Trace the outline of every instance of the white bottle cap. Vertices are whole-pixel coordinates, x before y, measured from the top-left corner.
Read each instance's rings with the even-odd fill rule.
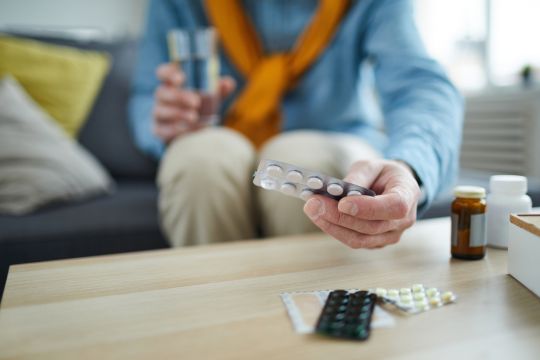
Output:
[[[527,178],[523,176],[511,175],[495,175],[490,177],[490,192],[495,193],[513,195],[525,195],[527,191]]]
[[[454,195],[457,197],[464,198],[481,199],[485,197],[485,190],[483,187],[473,186],[458,186],[454,188]]]

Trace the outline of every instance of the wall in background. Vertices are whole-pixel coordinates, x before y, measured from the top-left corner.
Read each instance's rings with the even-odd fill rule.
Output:
[[[39,30],[70,31],[77,30],[89,37],[99,37],[103,39],[113,39],[130,36],[138,36],[143,26],[145,13],[148,0],[15,0],[0,0],[0,29],[26,29],[31,28]]]

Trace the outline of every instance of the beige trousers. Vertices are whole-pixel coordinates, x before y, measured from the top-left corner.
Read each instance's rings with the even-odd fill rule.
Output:
[[[341,178],[345,175],[350,165],[356,160],[380,156],[373,148],[357,137],[345,134],[311,131],[293,131],[280,134],[269,141],[258,153],[247,139],[235,131],[221,127],[212,127],[178,139],[169,146],[161,162],[158,176],[159,198],[159,209],[162,228],[172,246],[181,246],[224,242],[257,237],[261,232],[265,236],[278,236],[318,231],[303,212],[303,201],[274,192],[261,189],[252,185],[252,177],[259,158],[268,158],[286,162]]]

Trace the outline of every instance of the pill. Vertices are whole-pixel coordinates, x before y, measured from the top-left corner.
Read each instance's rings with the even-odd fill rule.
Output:
[[[415,303],[415,305],[419,312],[420,311],[425,311],[429,310],[429,304],[428,306],[427,302],[422,302],[424,303]]]
[[[413,301],[411,300],[413,300],[411,295],[409,294],[402,294],[400,297],[400,301],[404,302],[405,303],[409,303]]]
[[[323,186],[323,182],[319,177],[313,176],[309,178],[306,183],[307,183],[308,187],[309,187],[316,190],[321,189]]]
[[[311,190],[305,189],[300,193],[300,198],[305,201],[309,199],[314,193]]]
[[[334,183],[327,185],[327,192],[332,195],[334,196],[338,196],[342,194],[344,190],[342,186],[338,184]]]
[[[261,187],[268,190],[275,190],[277,187],[277,183],[275,180],[267,178],[265,178],[261,180]]]
[[[303,175],[300,171],[294,170],[292,170],[288,172],[286,176],[286,180],[295,183],[299,183],[303,181]]]
[[[347,196],[355,196],[362,195],[362,193],[360,191],[356,190],[352,190],[347,192]]]
[[[267,174],[270,176],[274,177],[278,177],[282,176],[283,172],[282,168],[280,166],[272,164],[273,165],[269,165],[266,169]]]
[[[424,291],[424,288],[422,284],[414,284],[412,287],[412,291],[415,293],[421,292]]]
[[[291,195],[295,194],[296,190],[296,186],[294,184],[288,183],[284,183],[281,187],[281,192],[285,193],[286,194]]]
[[[415,302],[414,300],[416,306],[418,306],[424,304],[428,304],[428,302],[426,298],[422,298],[424,299],[418,299],[420,300],[415,299]]]
[[[419,293],[414,293],[414,295],[413,296],[415,301],[424,300],[425,298],[425,294],[421,292],[417,292]]]
[[[437,288],[428,288],[425,292],[428,297],[432,297],[438,294],[439,292]]]
[[[400,290],[400,294],[405,295],[403,294],[410,295],[411,293],[411,289],[409,288],[401,288]]]
[[[393,297],[397,297],[399,295],[399,291],[396,289],[390,289],[387,291],[387,295]]]
[[[451,302],[455,300],[455,296],[454,296],[453,292],[449,291],[445,291],[441,296],[442,300],[446,303]]]
[[[375,291],[375,292],[377,296],[381,296],[382,297],[387,295],[387,290],[383,288],[377,288]]]
[[[438,297],[432,297],[434,298],[430,298],[429,303],[431,306],[436,307],[440,306],[441,304],[441,299]]]

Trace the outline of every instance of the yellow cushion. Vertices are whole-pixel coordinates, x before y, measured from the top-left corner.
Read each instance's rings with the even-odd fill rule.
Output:
[[[0,78],[7,74],[11,74],[24,88],[39,105],[49,113],[70,136],[75,137],[87,117],[109,68],[110,63],[109,58],[105,53],[78,50],[73,48],[48,44],[31,40],[5,36],[0,36]]]

